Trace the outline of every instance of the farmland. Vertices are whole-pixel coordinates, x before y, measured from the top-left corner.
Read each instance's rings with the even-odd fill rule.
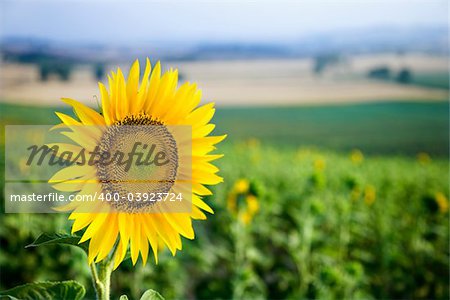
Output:
[[[448,132],[449,120],[448,115],[449,103],[441,101],[424,101],[414,102],[387,100],[381,100],[377,103],[319,106],[239,107],[218,107],[214,121],[217,125],[216,134],[228,133],[227,143],[255,138],[279,148],[290,147],[311,146],[329,148],[336,150],[349,151],[356,148],[371,154],[392,154],[397,155],[404,154],[414,156],[421,152],[444,157],[448,155],[449,136]],[[70,109],[58,107],[51,108],[38,106],[33,107],[0,103],[3,124],[55,124],[58,120],[54,112],[59,111],[70,113]]]
[[[143,268],[140,261],[134,269],[129,259],[113,274],[112,287],[115,299],[125,293],[136,299],[148,288],[158,289],[166,298],[228,299],[299,298],[403,298],[448,299],[449,240],[448,215],[449,182],[448,156],[448,102],[387,102],[336,106],[219,108],[213,122],[217,124],[217,133],[228,133],[228,137],[217,152],[226,154],[218,163],[225,182],[214,189],[214,195],[205,200],[216,210],[206,221],[195,222],[196,240],[183,240],[183,250],[173,259],[167,249],[161,252],[158,266],[152,260]],[[2,247],[0,258],[3,273],[1,290],[36,280],[76,279],[89,288],[90,278],[83,251],[69,246],[53,245],[24,249],[42,231],[70,232],[70,224],[65,215],[21,215],[3,215],[0,222]],[[54,111],[60,108],[22,106],[2,103],[0,107],[3,124],[56,124]],[[242,180],[249,183],[248,193],[256,197],[260,209],[247,224],[240,222],[236,214],[229,210],[227,202],[233,197],[240,203],[245,195],[233,195],[235,184]],[[91,287],[86,296],[94,297]]]
[[[175,61],[162,62],[164,69],[175,68],[179,70],[180,81],[196,82],[203,92],[203,101],[208,102],[216,102],[220,107],[247,106],[288,106],[378,102],[379,100],[400,101],[432,101],[448,99],[448,82],[447,57],[415,54],[395,55],[380,54],[343,57],[319,73],[314,71],[317,61],[310,58],[263,60]],[[61,105],[60,97],[69,97],[77,99],[94,107],[99,99],[98,89],[93,66],[87,65],[74,66],[70,77],[64,81],[51,77],[46,81],[40,81],[38,65],[22,65],[11,63],[3,63],[0,75],[1,86],[0,97],[3,101],[19,104],[56,106]],[[401,84],[392,80],[373,80],[366,77],[371,68],[388,67],[393,77],[404,67],[413,72],[410,84]],[[105,66],[105,72],[115,70],[119,64],[126,75],[130,61],[125,63],[113,62]]]

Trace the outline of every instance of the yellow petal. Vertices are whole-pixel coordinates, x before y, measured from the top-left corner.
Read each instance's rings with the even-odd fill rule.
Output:
[[[138,60],[136,60],[132,65],[129,71],[126,87],[127,96],[129,103],[130,112],[134,114],[136,112],[135,109],[137,97],[139,81],[140,69]]]
[[[60,130],[68,128],[66,127],[68,126],[63,123],[61,123],[56,125],[55,125],[50,128],[49,131]]]
[[[206,145],[202,146],[198,146],[192,145],[192,155],[193,157],[200,156],[204,156],[210,152],[216,149],[217,148],[211,145],[207,146]]]
[[[109,94],[110,95],[111,111],[112,119],[117,120],[115,121],[120,120],[120,114],[118,114],[118,95],[117,90],[116,77],[114,72],[111,72],[111,76],[108,75],[109,89],[110,89]]]
[[[207,188],[201,184],[197,183],[193,183],[192,186],[192,190],[195,194],[203,196],[212,195],[212,192]]]
[[[79,153],[83,148],[78,145],[63,143],[50,143],[45,145],[49,147],[50,148],[57,146],[58,148],[58,153],[66,152]]]
[[[209,162],[218,159],[222,158],[225,155],[221,154],[210,154],[212,155],[194,156],[192,158],[192,162],[193,164],[197,162],[198,161],[202,161]]]
[[[208,218],[206,216],[198,207],[194,206],[193,205],[191,215],[193,219],[198,220],[204,220]]]
[[[186,103],[189,98],[193,96],[195,92],[196,86],[188,82],[186,82],[178,89],[173,97],[171,108],[166,113],[164,119],[167,123],[172,124],[176,124],[180,120],[184,119],[190,111],[188,111]]]
[[[155,100],[157,92],[159,88],[160,79],[161,75],[161,68],[159,60],[155,65],[154,69],[151,74],[149,86],[147,96],[143,110],[149,114],[150,115],[151,115],[150,106],[151,108],[152,104]]]
[[[140,244],[139,248],[141,253],[142,260],[144,265],[146,265],[148,256],[149,246],[149,242],[147,239],[146,233],[144,227],[142,220],[140,220],[141,228],[140,233],[141,235],[140,240]]]
[[[81,190],[86,183],[82,180],[79,180],[75,181],[68,181],[52,185],[53,188],[59,191],[68,192],[77,192]]]
[[[83,148],[88,149],[94,149],[97,145],[97,140],[85,134],[81,134],[77,132],[64,132],[60,133],[66,136],[79,145]]]
[[[97,262],[102,260],[109,254],[115,243],[117,239],[118,233],[117,215],[115,214],[109,214],[109,218],[108,219],[105,223],[104,231],[101,233],[103,236],[102,244],[96,260]]]
[[[120,120],[126,117],[129,113],[130,112],[128,104],[129,104],[127,97],[126,90],[126,88],[124,76],[120,68],[118,68],[117,73],[116,83],[117,99],[116,115],[118,115]]]
[[[107,90],[104,84],[100,82],[98,84],[100,92],[101,98],[102,107],[103,115],[105,119],[105,124],[109,125],[113,124],[116,120],[115,119],[115,115],[112,111],[111,106],[111,100]]]
[[[172,253],[172,255],[175,255],[177,247],[177,243],[174,237],[176,233],[173,230],[169,225],[165,219],[159,214],[154,213],[152,217],[148,219],[152,225],[152,227],[156,229],[157,233],[162,239]]]
[[[192,178],[194,182],[210,185],[214,185],[223,182],[223,178],[215,174],[213,174],[208,172],[198,171],[194,171],[193,174]]]
[[[175,71],[171,71],[164,74],[161,79],[156,96],[157,101],[153,101],[151,106],[149,110],[156,116],[161,116],[158,118],[163,118],[167,111],[172,108],[172,103],[171,99],[173,98],[175,91],[176,85],[177,87],[178,73],[176,69]]]
[[[83,124],[77,121],[73,118],[65,114],[58,112],[55,113],[58,117],[65,125],[70,126],[80,126]]]
[[[75,179],[88,175],[92,175],[88,177],[94,177],[95,173],[96,173],[96,169],[90,166],[84,166],[74,165],[62,169],[57,172],[49,179],[48,183],[53,183],[60,182],[68,180]]]
[[[194,139],[192,141],[192,146],[195,147],[199,147],[215,145],[215,144],[219,143],[224,140],[227,136],[226,133],[225,135],[219,136],[211,136]]]
[[[127,242],[130,238],[131,231],[132,231],[134,227],[133,224],[133,218],[126,213],[118,213],[118,223],[120,235],[122,240]]]
[[[131,233],[130,247],[131,251],[131,257],[133,265],[135,265],[137,261],[139,255],[140,245],[141,234],[140,229],[141,231],[140,223],[137,219],[134,223],[134,228],[132,232]]]
[[[195,128],[192,132],[192,138],[194,139],[207,136],[209,134],[214,130],[215,126],[214,124],[209,124]]]
[[[126,254],[128,245],[128,240],[127,242],[123,242],[123,241],[121,238],[118,244],[116,253],[114,257],[114,263],[113,270],[115,270],[120,264],[123,260]]]
[[[211,173],[216,173],[220,170],[218,168],[210,163],[206,162],[197,162],[192,164],[192,170],[198,171],[196,170],[198,170]]]
[[[191,113],[188,116],[185,120],[185,123],[190,124],[192,124],[194,128],[202,126],[206,124],[210,121],[213,116],[215,112],[214,105],[214,103],[209,103],[207,104],[202,106],[196,109]]]
[[[90,224],[93,220],[95,218],[95,214],[87,213],[72,213],[69,217],[69,219],[73,219],[74,221],[71,232],[72,232],[72,234],[84,228]]]
[[[152,217],[151,214],[142,214],[141,216],[141,220],[144,231],[149,243],[150,243],[154,256],[155,259],[155,263],[158,264],[158,240],[156,232],[156,230],[153,226],[151,221],[147,219]]]
[[[179,118],[178,120],[173,120],[174,124],[183,124],[188,116],[199,104],[201,100],[202,95],[202,91],[197,89],[197,84],[192,84],[191,89],[183,100],[183,104],[177,114]]]
[[[101,227],[104,223],[108,215],[109,214],[103,213],[98,213],[100,214],[96,214],[96,216],[92,223],[89,226],[83,235],[79,242],[80,243],[82,243],[86,241],[91,238],[97,232],[98,232]]]
[[[51,209],[56,211],[63,212],[67,212],[75,210],[79,205],[78,203],[74,202],[70,202],[64,205],[59,205],[55,207],[52,207]]]
[[[195,195],[192,195],[192,203],[198,207],[212,214],[214,214],[214,212],[211,207],[210,207],[199,197]]]
[[[136,109],[136,113],[140,113],[144,111],[146,103],[148,86],[149,84],[149,78],[148,80],[151,70],[151,64],[149,59],[147,57],[146,62],[146,66],[142,80],[141,87],[140,85],[137,97]]]
[[[179,213],[165,213],[164,216],[169,223],[173,228],[184,236],[189,239],[194,239],[195,234],[193,229],[191,219],[188,215]]]
[[[62,98],[62,102],[63,101],[73,107],[76,114],[84,125],[105,125],[105,121],[103,117],[95,111],[92,109],[75,100],[68,98]]]

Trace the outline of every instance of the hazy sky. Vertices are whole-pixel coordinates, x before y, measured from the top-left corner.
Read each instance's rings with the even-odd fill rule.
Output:
[[[285,1],[268,0],[254,1],[243,0],[225,1],[103,1],[50,1],[0,0],[0,36],[17,36],[36,37],[67,41],[129,42],[168,41],[288,41],[311,33],[324,32],[337,29],[362,28],[379,25],[411,26],[416,25],[445,25],[448,21],[448,1],[424,0],[420,1],[408,0],[373,1],[369,0],[342,1]]]

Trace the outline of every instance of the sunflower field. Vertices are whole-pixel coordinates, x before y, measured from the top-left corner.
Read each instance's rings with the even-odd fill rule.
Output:
[[[128,254],[111,279],[111,295],[114,300],[125,294],[131,299],[139,299],[146,290],[154,289],[167,299],[365,299],[392,298],[443,299],[449,298],[449,166],[445,148],[448,142],[448,117],[445,113],[446,104],[431,104],[418,108],[418,104],[406,103],[399,114],[403,127],[393,127],[391,132],[383,131],[377,136],[364,134],[387,124],[373,124],[370,118],[355,120],[347,126],[339,116],[321,123],[321,116],[331,116],[333,108],[309,108],[317,111],[310,116],[307,108],[289,112],[289,118],[274,109],[270,119],[264,120],[264,113],[269,114],[270,109],[249,114],[252,109],[227,109],[221,114],[219,107],[216,119],[220,133],[228,133],[229,137],[219,149],[226,155],[217,162],[224,183],[212,188],[213,195],[204,199],[216,212],[203,222],[194,221],[195,240],[183,239],[183,249],[174,258],[167,248],[159,254],[158,265],[151,256],[145,267],[140,260],[134,267]],[[66,238],[72,228],[66,214],[2,214],[0,221],[0,240],[1,292],[25,283],[40,281],[58,281],[75,280],[81,287],[80,295],[87,299],[95,299],[84,244],[77,246],[55,242],[55,232]],[[53,108],[33,108],[2,104],[3,124],[54,124]],[[333,140],[333,132],[324,135],[326,126],[335,129],[334,134],[347,130],[351,126],[361,130],[352,134],[358,141],[343,137]],[[399,109],[396,103],[390,112],[388,106],[359,108],[361,114],[383,110],[385,115]],[[407,139],[411,128],[431,132],[428,136],[416,135],[416,139]],[[423,120],[416,117],[417,112],[426,109],[432,114]],[[394,136],[398,135],[400,153],[392,152]],[[319,129],[306,126],[315,119]],[[252,117],[261,124],[247,126]],[[270,128],[270,122],[278,124],[277,132]],[[42,233],[53,233],[53,237],[47,237]],[[312,130],[306,133],[301,125]]]

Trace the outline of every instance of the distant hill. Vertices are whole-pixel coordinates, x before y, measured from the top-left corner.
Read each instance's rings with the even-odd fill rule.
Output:
[[[334,53],[358,54],[365,53],[394,52],[421,52],[437,54],[447,54],[449,39],[447,26],[421,26],[404,28],[405,27],[379,26],[380,27],[365,28],[334,31],[312,36],[301,38],[293,43],[292,47],[297,55],[306,55],[311,54],[315,55],[329,52]]]
[[[206,42],[198,44],[158,42],[148,42],[140,44],[126,45],[116,45],[77,43],[63,44],[62,42],[15,36],[2,38],[0,49],[3,59],[22,62],[37,62],[43,58],[56,57],[70,60],[76,62],[87,62],[128,60],[132,58],[150,56],[160,59],[173,60],[233,59],[276,58],[311,57],[326,54],[350,54],[396,52],[421,52],[442,55],[448,55],[448,28],[443,26],[392,27],[387,25],[379,27],[340,30],[300,37],[294,40],[274,43]]]

